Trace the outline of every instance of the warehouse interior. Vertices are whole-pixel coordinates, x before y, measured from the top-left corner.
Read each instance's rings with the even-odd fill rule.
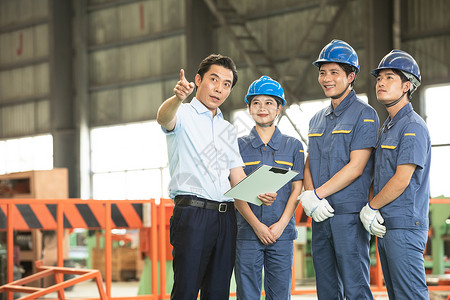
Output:
[[[280,130],[299,139],[307,149],[308,122],[317,110],[330,105],[317,82],[317,70],[312,64],[323,47],[333,39],[345,40],[357,51],[361,68],[355,84],[355,92],[377,110],[381,124],[387,117],[387,112],[375,97],[375,79],[369,73],[391,49],[401,49],[411,54],[420,66],[422,84],[411,100],[414,108],[426,122],[431,135],[432,153],[430,196],[430,229],[425,257],[428,286],[450,286],[450,187],[448,183],[450,164],[450,120],[446,115],[450,108],[450,61],[447,54],[450,44],[450,2],[445,0],[158,0],[0,0],[0,198],[0,286],[7,283],[7,240],[14,240],[18,255],[14,280],[37,272],[35,260],[43,260],[44,264],[85,269],[100,269],[108,298],[153,295],[143,299],[168,299],[172,283],[171,252],[167,230],[173,204],[168,198],[169,168],[166,139],[155,118],[161,102],[173,95],[173,88],[180,77],[180,69],[184,69],[188,80],[193,82],[200,60],[212,53],[230,56],[237,65],[239,81],[221,108],[224,117],[236,127],[239,137],[248,134],[254,124],[243,101],[249,84],[265,74],[279,81],[285,89],[287,104],[278,120]],[[295,241],[295,288],[304,292],[293,293],[292,299],[314,299],[314,272],[311,255],[311,220],[297,208],[296,220],[300,237]],[[67,289],[67,293],[79,297],[98,297],[95,283],[86,281]],[[373,286],[383,283],[377,276],[375,245],[373,240]],[[437,299],[448,299],[450,289],[430,292]],[[52,284],[50,279],[33,282],[31,286]],[[14,226],[14,238],[7,236],[8,226]],[[389,299],[381,287],[378,299]],[[15,212],[14,225],[6,218]],[[88,293],[84,296],[79,286],[87,286]],[[105,218],[105,213],[113,219],[112,225]],[[63,202],[63,208],[59,219],[59,205]],[[0,299],[6,299],[6,293],[1,293]]]

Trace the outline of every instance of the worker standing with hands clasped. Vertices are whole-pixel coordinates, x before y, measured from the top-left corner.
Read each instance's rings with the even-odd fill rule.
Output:
[[[356,96],[353,86],[359,69],[358,57],[353,48],[344,41],[333,40],[323,48],[314,64],[319,70],[318,81],[326,96],[331,99],[331,105],[317,112],[310,121],[308,137],[309,138],[308,155],[305,166],[304,179],[305,192],[300,196],[300,200],[307,215],[312,217],[312,254],[316,277],[317,293],[319,300],[347,299],[352,300],[373,299],[370,287],[369,275],[370,265],[369,248],[370,236],[365,230],[359,219],[359,212],[367,202],[373,171],[372,151],[376,144],[379,121],[375,110]]]
[[[200,64],[195,79],[195,84],[186,80],[183,69],[180,73],[180,78],[174,89],[174,95],[163,102],[158,111],[157,120],[167,136],[171,179],[169,186],[169,194],[176,204],[170,222],[170,239],[173,249],[174,283],[170,299],[181,300],[195,300],[201,289],[200,299],[207,300],[228,299],[231,277],[235,260],[236,217],[234,208],[233,199],[224,196],[225,192],[245,177],[242,160],[239,154],[236,131],[230,123],[224,120],[219,107],[227,98],[238,79],[235,64],[229,57],[213,54],[204,59]],[[276,199],[276,193],[268,193],[258,196],[264,202],[270,204]],[[181,104],[193,91],[196,87],[196,95],[190,103]]]
[[[377,78],[376,89],[377,100],[385,106],[389,116],[381,128],[375,152],[375,166],[373,192],[373,197],[361,211],[360,216],[361,220],[368,232],[378,236],[378,247],[384,278],[390,300],[409,299],[414,300],[429,299],[428,291],[426,283],[423,254],[425,249],[428,231],[429,191],[429,175],[431,156],[431,143],[429,133],[425,121],[414,111],[410,102],[411,96],[421,83],[421,77],[419,67],[412,56],[402,50],[393,50],[381,60],[377,69],[370,73]]]
[[[277,300],[290,299],[290,290],[292,278],[292,269],[294,248],[293,241],[297,236],[294,218],[294,213],[298,203],[297,197],[301,193],[304,163],[304,153],[302,143],[295,138],[282,134],[274,123],[282,108],[286,103],[282,86],[276,81],[267,76],[263,76],[251,84],[245,97],[249,112],[256,124],[248,135],[238,139],[239,147],[245,166],[244,170],[247,175],[263,164],[271,166],[294,170],[299,172],[291,181],[278,190],[275,202],[270,206],[259,206],[236,199],[235,203],[237,210],[237,222],[238,226],[235,273],[237,288],[237,300],[259,300],[261,296],[262,272],[264,266],[264,286],[267,300]]]

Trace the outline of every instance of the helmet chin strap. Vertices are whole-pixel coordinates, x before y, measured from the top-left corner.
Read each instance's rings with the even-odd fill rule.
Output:
[[[342,93],[339,94],[331,97],[331,99],[338,99],[342,97],[348,89],[351,84],[352,83],[349,83]]]
[[[407,92],[404,92],[398,99],[388,104],[384,104],[386,108],[387,107],[391,107],[397,104],[404,96]]]

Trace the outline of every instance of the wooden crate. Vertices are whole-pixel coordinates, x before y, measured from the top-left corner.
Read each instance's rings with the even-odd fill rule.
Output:
[[[138,274],[138,270],[139,252],[137,248],[133,248],[125,246],[123,247],[117,247],[112,249],[112,281],[124,281],[137,278]],[[101,273],[103,278],[105,278],[105,249],[96,247],[94,247],[91,252],[92,266],[93,269],[98,269]]]
[[[58,169],[46,170],[40,170],[12,173],[0,175],[0,183],[3,187],[0,191],[0,197],[7,198],[24,198],[47,199],[56,199],[60,198],[64,199],[68,198],[68,170],[64,168],[56,168]]]
[[[0,175],[0,198],[14,198],[49,199],[68,199],[68,170],[64,168],[57,168],[50,170],[38,170],[5,174]],[[47,245],[43,245],[42,240],[42,236],[41,231],[37,229],[23,232],[24,237],[28,236],[32,247],[20,250],[20,259],[23,264],[29,266],[24,275],[26,276],[36,272],[34,261],[42,259],[53,259],[44,253],[50,250]],[[63,243],[63,258],[68,259],[68,243]],[[38,281],[28,284],[34,286],[38,286]],[[42,251],[43,246],[47,248]]]

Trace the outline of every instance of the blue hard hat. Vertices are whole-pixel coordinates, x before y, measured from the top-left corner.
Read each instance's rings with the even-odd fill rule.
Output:
[[[313,64],[319,68],[321,63],[332,63],[330,62],[347,64],[356,68],[356,75],[359,71],[359,65],[357,53],[355,51],[349,44],[343,41],[339,40],[333,40],[324,47],[321,51],[317,60]]]
[[[377,68],[371,71],[371,75],[377,77],[380,70],[385,69],[396,69],[401,71],[408,79],[412,84],[412,93],[421,83],[421,77],[420,70],[418,65],[412,56],[406,52],[401,50],[393,50],[385,56],[383,58],[380,62]]]
[[[262,95],[267,95],[275,97],[281,104],[283,107],[286,103],[284,95],[284,91],[280,83],[279,83],[268,76],[263,76],[256,80],[249,86],[247,95],[245,97],[245,103],[249,104],[253,96]]]

